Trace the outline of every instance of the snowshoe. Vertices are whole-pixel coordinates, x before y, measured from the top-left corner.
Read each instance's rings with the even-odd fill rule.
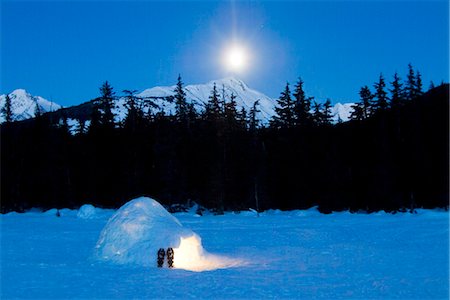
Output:
[[[157,253],[157,266],[160,268],[162,268],[164,263],[165,251],[163,248],[160,248]]]
[[[173,268],[174,258],[174,252],[173,248],[168,248],[167,250],[167,254],[168,266],[169,268]]]

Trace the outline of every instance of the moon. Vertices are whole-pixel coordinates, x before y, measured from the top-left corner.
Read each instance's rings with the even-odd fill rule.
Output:
[[[230,71],[235,71],[237,72],[242,71],[247,67],[248,61],[248,54],[246,50],[243,46],[239,45],[232,45],[225,51],[224,58],[224,64],[226,68]]]

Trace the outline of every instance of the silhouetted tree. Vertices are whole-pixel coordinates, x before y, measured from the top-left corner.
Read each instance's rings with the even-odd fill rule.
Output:
[[[351,119],[349,120],[356,120],[360,121],[364,119],[364,110],[363,106],[361,102],[357,102],[359,103],[355,103],[351,106],[352,110],[352,111],[349,118]]]
[[[222,114],[222,108],[220,102],[219,95],[216,86],[214,82],[213,89],[209,97],[209,99],[205,107],[204,115],[204,119],[208,120],[209,121],[217,121],[221,118]]]
[[[368,118],[372,113],[371,103],[373,98],[373,96],[368,86],[363,86],[365,87],[362,87],[359,93],[362,106],[362,109],[364,118]]]
[[[175,100],[176,114],[175,114],[177,121],[184,123],[187,121],[188,108],[187,105],[186,98],[186,94],[183,88],[183,83],[181,79],[181,75],[178,76],[178,77],[176,86],[174,91],[175,93],[174,98]]]
[[[408,64],[408,72],[406,85],[405,89],[405,93],[407,100],[411,100],[417,97],[417,93],[416,78],[414,70],[411,64]]]
[[[328,98],[323,105],[322,120],[322,122],[321,123],[325,125],[330,125],[332,122],[332,118],[333,116],[331,112],[331,102]]]
[[[6,123],[8,123],[12,122],[13,118],[12,107],[12,102],[10,96],[7,94],[5,98],[5,104],[1,111]]]
[[[374,86],[375,91],[374,98],[372,105],[374,112],[386,111],[388,107],[388,101],[387,94],[385,90],[385,86],[386,86],[384,78],[382,74],[380,74],[378,82],[375,83]]]
[[[321,104],[314,101],[313,106],[313,119],[315,124],[317,125],[321,125],[323,121],[323,117],[322,106]]]
[[[295,87],[294,95],[294,112],[295,124],[299,126],[308,126],[312,124],[312,117],[310,112],[311,108],[311,103],[312,97],[306,97],[303,87],[304,82],[300,77]]]
[[[100,92],[101,96],[100,95],[99,101],[100,109],[102,110],[101,115],[100,122],[103,127],[108,128],[114,128],[114,115],[112,110],[114,105],[115,93],[112,86],[106,81],[100,88]]]
[[[232,131],[238,128],[239,126],[237,118],[238,113],[237,110],[236,96],[232,93],[230,97],[230,101],[229,102],[225,102],[224,107],[224,111],[225,119],[227,130]]]
[[[253,104],[252,108],[250,109],[249,118],[249,129],[252,133],[253,132],[259,127],[259,121],[257,117],[257,113],[261,112],[260,111],[258,108],[259,104],[259,100],[256,100]]]
[[[40,106],[37,102],[37,100],[35,103],[35,107],[34,114],[36,118],[38,118],[42,116],[42,111]]]
[[[404,103],[404,92],[402,86],[401,80],[397,73],[397,71],[394,75],[394,79],[391,83],[392,89],[390,90],[391,94],[391,99],[390,97],[391,103],[391,107],[393,108],[397,108]]]
[[[143,125],[144,117],[144,113],[140,104],[138,104],[138,97],[135,96],[136,90],[124,90],[123,92],[125,95],[125,106],[127,109],[127,113],[125,118],[123,122],[125,129],[130,129],[133,133],[138,128]]]
[[[279,128],[289,128],[293,127],[294,123],[294,102],[292,101],[291,94],[289,87],[289,83],[287,83],[285,89],[277,100],[277,105],[275,108],[276,115],[272,118],[272,126]]]
[[[416,94],[417,96],[421,96],[423,93],[423,85],[421,75],[422,74],[418,71],[417,70],[416,77],[416,85],[415,83],[416,89]]]

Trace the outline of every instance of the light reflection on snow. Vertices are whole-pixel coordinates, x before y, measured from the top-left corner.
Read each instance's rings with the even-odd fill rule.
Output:
[[[174,248],[174,268],[183,269],[198,272],[241,266],[245,264],[245,262],[241,260],[211,254],[205,251],[202,246],[200,237],[195,234],[186,238],[180,237],[180,245],[178,248]]]

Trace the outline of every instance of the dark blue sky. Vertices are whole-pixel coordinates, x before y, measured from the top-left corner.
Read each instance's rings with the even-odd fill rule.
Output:
[[[222,50],[234,39],[241,41],[250,51],[252,59],[246,71],[235,76],[242,79],[251,87],[277,98],[286,81],[294,83],[299,75],[303,77],[307,93],[322,101],[329,97],[334,102],[357,101],[359,88],[364,85],[372,85],[382,71],[389,81],[396,70],[404,78],[410,61],[422,73],[425,87],[429,86],[430,79],[438,83],[449,78],[448,5],[447,1],[349,1],[261,1],[168,1],[164,2],[148,1],[74,1],[1,1],[1,66],[0,93],[5,93],[17,88],[24,88],[33,94],[42,96],[64,105],[77,104],[98,96],[98,87],[107,79],[118,92],[124,89],[142,89],[159,85],[173,85],[179,72],[186,84],[202,83],[229,75],[220,62]]]

